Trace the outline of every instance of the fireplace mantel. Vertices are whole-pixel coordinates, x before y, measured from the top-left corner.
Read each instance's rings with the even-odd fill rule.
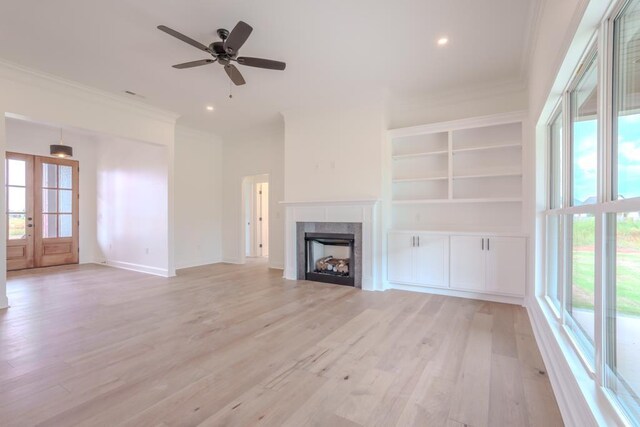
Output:
[[[381,255],[378,228],[380,223],[379,216],[380,204],[378,199],[360,199],[358,200],[333,200],[311,201],[284,201],[280,203],[286,207],[285,230],[285,263],[284,278],[292,280],[297,280],[297,222],[349,222],[362,224],[362,290],[382,290],[382,284],[380,278]]]

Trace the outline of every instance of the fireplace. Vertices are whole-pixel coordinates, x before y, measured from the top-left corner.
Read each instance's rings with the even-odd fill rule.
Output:
[[[351,286],[362,289],[362,224],[353,222],[296,222],[296,242],[297,254],[296,258],[297,270],[296,279],[305,280]]]
[[[355,238],[354,234],[344,233],[327,233],[307,232],[304,237],[305,243],[305,256],[306,262],[305,279],[314,281],[351,286],[355,285],[354,267],[355,265],[354,252]]]

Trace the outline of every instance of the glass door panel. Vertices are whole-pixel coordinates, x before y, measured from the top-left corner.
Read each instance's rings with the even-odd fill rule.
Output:
[[[5,181],[7,236],[7,270],[13,270],[33,267],[34,262],[33,253],[33,190],[32,185],[33,179],[33,157],[15,153],[6,153],[6,172]]]

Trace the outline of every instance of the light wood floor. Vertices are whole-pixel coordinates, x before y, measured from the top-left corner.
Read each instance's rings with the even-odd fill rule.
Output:
[[[177,278],[167,279],[99,266],[73,266],[9,274],[8,288],[11,308],[0,312],[0,424],[4,426],[48,425],[127,426],[245,426],[250,425],[293,426],[554,426],[563,424],[524,309],[516,306],[397,291],[369,293],[342,286],[281,280],[281,273],[255,262],[245,266],[219,265],[182,270]]]

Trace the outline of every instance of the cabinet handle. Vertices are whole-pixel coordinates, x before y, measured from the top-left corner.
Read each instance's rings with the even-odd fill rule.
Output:
[[[490,240],[491,239],[487,238],[487,249],[489,252],[490,248]]]
[[[415,247],[415,236],[412,236],[412,247]]]
[[[421,236],[417,236],[417,246],[420,247],[420,242],[419,237]]]
[[[482,243],[482,250],[484,250],[484,238],[481,239]]]

